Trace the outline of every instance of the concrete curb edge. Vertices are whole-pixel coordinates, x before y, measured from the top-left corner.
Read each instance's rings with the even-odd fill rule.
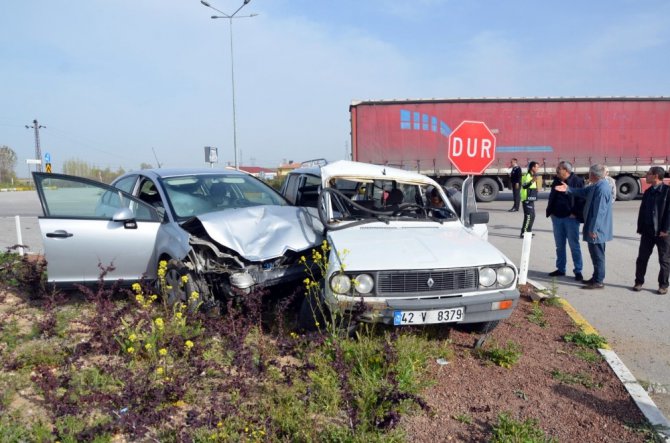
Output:
[[[646,391],[638,382],[634,376],[617,355],[608,345],[598,350],[613,371],[622,383],[637,406],[649,422],[666,443],[670,443],[670,423],[653,401]],[[575,323],[583,328],[584,332],[591,334],[597,334],[597,330],[566,300],[561,298],[561,305],[566,312]],[[548,289],[541,284],[529,279],[527,282],[539,290],[544,291]]]

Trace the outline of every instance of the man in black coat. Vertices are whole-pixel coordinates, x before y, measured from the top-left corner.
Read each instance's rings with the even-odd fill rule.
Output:
[[[665,295],[668,291],[670,271],[670,187],[662,183],[666,171],[661,167],[655,166],[650,168],[646,175],[646,182],[651,185],[644,193],[638,216],[637,232],[641,237],[638,256],[636,262],[636,269],[634,291],[640,291],[643,285],[648,262],[655,245],[658,252],[660,267],[658,278],[659,288],[657,292]]]
[[[513,207],[507,212],[518,212],[520,204],[520,187],[522,175],[522,169],[518,164],[516,158],[512,158],[510,166],[511,166],[510,175],[510,182],[513,194]]]
[[[566,250],[566,240],[570,248],[573,264],[573,270],[576,281],[583,281],[582,269],[583,263],[579,240],[579,232],[580,224],[583,220],[584,199],[573,195],[557,191],[555,187],[565,182],[571,189],[584,188],[584,180],[573,173],[573,165],[567,161],[560,161],[556,169],[556,175],[553,180],[546,210],[546,216],[551,218],[556,250],[556,270],[549,273],[551,277],[566,276],[567,255]]]

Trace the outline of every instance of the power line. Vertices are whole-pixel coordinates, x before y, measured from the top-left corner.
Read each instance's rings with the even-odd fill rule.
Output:
[[[46,126],[39,125],[37,119],[33,120],[33,125],[25,125],[25,129],[34,129],[35,139],[35,159],[39,161],[36,165],[37,172],[42,172],[42,164],[41,162],[42,158],[40,145],[39,130],[41,128],[46,128]]]

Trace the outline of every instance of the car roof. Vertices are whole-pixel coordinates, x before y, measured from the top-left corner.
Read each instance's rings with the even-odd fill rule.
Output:
[[[439,186],[434,180],[422,174],[415,172],[388,166],[364,163],[344,160],[340,160],[326,165],[321,168],[322,183],[326,183],[332,178],[339,178],[355,180],[359,179],[390,180],[395,180],[410,183]]]
[[[250,175],[245,172],[232,169],[208,168],[156,168],[154,169],[144,169],[142,170],[129,172],[124,176],[135,174],[145,175],[146,176],[156,178],[165,178],[192,175],[241,175],[245,176]]]

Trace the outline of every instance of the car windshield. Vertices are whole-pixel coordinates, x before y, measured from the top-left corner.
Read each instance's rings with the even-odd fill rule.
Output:
[[[329,195],[333,214],[331,220],[336,221],[354,220],[367,222],[368,221],[396,219],[413,220],[434,220],[440,222],[458,220],[452,204],[443,198],[444,192],[440,193],[434,186],[412,183],[404,183],[393,180],[350,180],[338,179],[331,182],[331,186],[327,188],[325,194]]]
[[[174,213],[177,218],[182,220],[205,213],[222,210],[255,206],[270,205],[284,206],[289,204],[274,189],[254,177],[243,175],[211,175],[194,175],[166,178],[162,178],[162,184]]]

